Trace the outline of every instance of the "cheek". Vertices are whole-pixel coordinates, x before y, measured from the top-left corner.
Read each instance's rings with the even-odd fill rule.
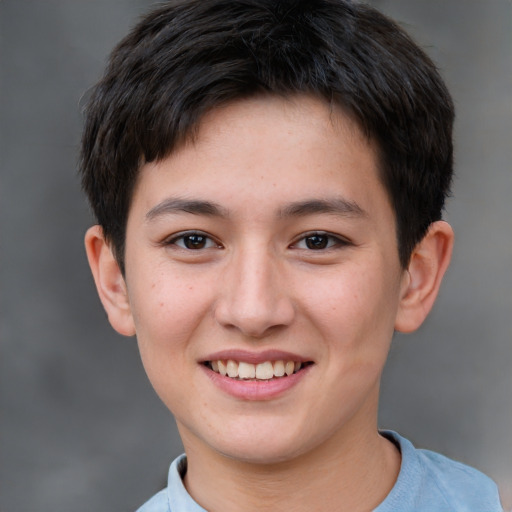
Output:
[[[392,336],[398,301],[399,283],[393,276],[393,269],[383,269],[381,265],[375,264],[376,258],[373,258],[373,265],[349,265],[319,277],[314,286],[303,287],[301,293],[307,316],[315,323],[316,327],[325,333],[325,337],[330,341],[329,350],[346,350],[350,348],[356,351],[386,351]]]
[[[145,364],[158,365],[169,365],[178,362],[182,363],[186,356],[199,324],[208,316],[211,304],[211,298],[208,292],[212,288],[205,283],[186,280],[176,276],[159,273],[158,275],[148,276],[138,281],[130,294],[133,298],[131,304],[141,356]]]
[[[137,340],[141,359],[146,373],[153,387],[160,398],[171,410],[178,411],[187,406],[183,401],[187,394],[183,388],[183,383],[192,383],[191,375],[196,370],[195,365],[194,348],[204,320],[209,314],[209,304],[205,289],[200,286],[182,283],[178,280],[167,280],[159,279],[144,287],[144,292],[138,296],[146,299],[137,301],[133,306]]]

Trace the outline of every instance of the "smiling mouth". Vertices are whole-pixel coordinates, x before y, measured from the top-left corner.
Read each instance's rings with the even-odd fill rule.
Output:
[[[300,371],[313,362],[302,362],[290,360],[286,361],[282,360],[272,361],[267,361],[256,364],[240,361],[230,360],[219,360],[207,361],[202,363],[207,367],[214,372],[226,377],[238,380],[245,380],[262,381],[290,376]]]

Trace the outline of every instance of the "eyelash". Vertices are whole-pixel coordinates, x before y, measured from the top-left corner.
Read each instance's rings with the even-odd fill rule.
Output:
[[[163,245],[169,246],[173,245],[178,247],[184,250],[192,251],[196,251],[208,249],[213,248],[222,248],[222,246],[206,233],[199,231],[189,231],[185,232],[179,233],[164,241]],[[187,247],[185,240],[190,240],[194,237],[198,237],[197,238],[202,240],[206,246],[194,247]],[[202,243],[198,239],[197,242]],[[180,244],[179,242],[183,242]]]
[[[290,245],[290,248],[318,252],[328,250],[337,247],[350,246],[350,242],[338,236],[322,231],[315,231],[304,234]],[[168,246],[173,245],[185,250],[192,251],[198,251],[213,248],[222,248],[221,244],[216,241],[206,233],[199,231],[188,231],[179,233],[164,241],[164,245]],[[187,240],[193,244],[196,243],[195,247],[191,246],[187,246]],[[192,239],[196,237],[195,243]],[[305,247],[299,245],[303,243]]]
[[[349,241],[339,236],[323,231],[317,231],[304,234],[291,245],[292,248],[297,249],[319,252],[339,247],[350,245]],[[316,243],[320,242],[317,247],[311,247],[307,245],[309,239],[315,245],[314,239],[318,239]],[[299,243],[304,243],[307,247],[299,247]],[[324,241],[326,245],[323,246]]]

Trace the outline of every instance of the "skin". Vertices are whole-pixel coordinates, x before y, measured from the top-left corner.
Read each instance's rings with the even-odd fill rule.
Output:
[[[196,139],[179,148],[164,160],[142,166],[129,212],[126,240],[126,276],[122,275],[98,225],[88,230],[86,247],[98,290],[113,327],[126,336],[136,334],[144,367],[157,393],[175,416],[188,458],[186,487],[197,502],[211,511],[254,510],[269,506],[274,510],[316,510],[321,502],[323,510],[371,510],[383,500],[397,479],[401,456],[392,444],[377,433],[379,382],[394,330],[411,331],[418,327],[430,310],[450,258],[453,234],[446,222],[436,222],[414,252],[407,270],[399,265],[394,212],[378,175],[376,150],[347,115],[314,98],[300,96],[289,100],[269,97],[240,101],[212,112],[203,119]],[[216,351],[235,350],[257,355],[266,350],[287,351],[311,363],[293,386],[276,396],[250,400],[231,395],[217,385],[203,364]]]

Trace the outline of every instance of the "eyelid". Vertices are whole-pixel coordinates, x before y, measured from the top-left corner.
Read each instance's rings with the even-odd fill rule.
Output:
[[[332,233],[327,231],[319,230],[313,230],[300,235],[290,244],[290,248],[297,248],[298,243],[305,241],[308,237],[319,236],[323,236],[327,237],[335,242],[335,243],[323,249],[319,249],[315,250],[307,248],[298,248],[313,252],[320,252],[324,251],[338,247],[342,247],[347,246],[353,243],[345,237],[341,235]]]
[[[165,246],[175,246],[181,249],[188,251],[195,251],[191,249],[182,246],[176,243],[179,240],[181,240],[188,236],[193,236],[195,235],[204,237],[213,243],[216,248],[222,248],[221,244],[216,238],[209,234],[203,231],[199,230],[187,230],[178,232],[171,235],[162,240],[161,244]],[[199,251],[212,248],[212,246],[207,247],[195,250]]]

